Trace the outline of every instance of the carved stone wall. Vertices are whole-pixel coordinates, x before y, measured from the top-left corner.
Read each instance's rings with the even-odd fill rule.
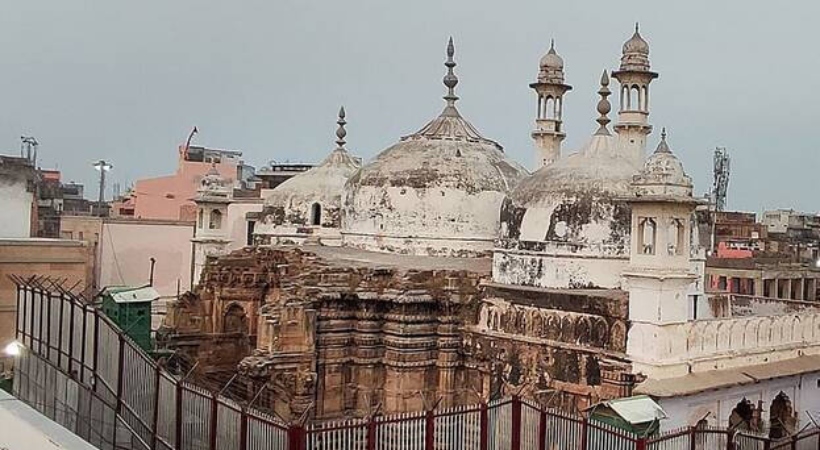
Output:
[[[205,270],[199,291],[173,306],[169,318],[169,341],[178,348],[182,342],[195,347],[202,364],[223,367],[233,364],[257,386],[266,385],[266,391],[255,404],[275,410],[280,416],[295,420],[305,415],[316,420],[422,410],[437,402],[442,407],[456,406],[518,392],[560,406],[579,406],[628,393],[633,382],[624,355],[628,323],[626,294],[620,291],[556,291],[488,285],[490,262],[471,266],[460,259],[443,265],[438,258],[414,260],[401,257],[390,265],[368,261],[369,251],[308,247],[249,248],[221,258]],[[218,363],[206,357],[232,340],[242,339],[224,331],[226,312],[233,331],[244,324],[238,311],[241,306],[248,320],[246,339],[255,351],[238,351]],[[351,258],[340,260],[334,252],[358,252]]]

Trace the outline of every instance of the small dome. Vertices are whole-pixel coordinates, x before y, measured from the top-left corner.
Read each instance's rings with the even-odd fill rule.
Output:
[[[564,80],[564,60],[556,53],[554,46],[552,42],[549,51],[540,59],[539,68],[538,82],[543,83],[550,83],[563,84]]]
[[[629,40],[624,43],[622,50],[623,54],[634,53],[645,55],[649,55],[650,48],[648,43],[642,37],[637,29],[633,35]]]
[[[264,220],[258,234],[267,234],[271,226],[318,226],[332,228],[339,228],[341,223],[341,206],[344,187],[347,181],[360,165],[357,159],[350,155],[345,148],[346,124],[344,107],[339,112],[336,147],[318,166],[293,177],[274,188],[264,201],[265,206],[263,212]]]
[[[556,52],[552,46],[546,55],[542,57],[540,61],[540,69],[564,69],[564,62],[562,58]]]
[[[196,200],[203,201],[218,199],[226,199],[230,196],[231,188],[230,183],[223,178],[221,176],[214,163],[202,179],[198,188]]]
[[[650,68],[649,55],[650,50],[648,42],[640,35],[637,23],[635,31],[631,38],[624,43],[622,50],[622,54],[620,68],[621,71],[649,71]]]
[[[642,170],[632,178],[636,196],[679,197],[692,197],[693,188],[692,179],[685,173],[682,163],[671,151],[666,141],[666,134],[664,130],[659,144],[655,151],[646,161]]]
[[[358,162],[344,148],[337,148],[317,166],[293,177],[274,188],[264,201],[266,221],[276,225],[299,225],[304,226],[311,225],[311,215],[315,204],[320,205],[322,213],[320,226],[336,227],[340,226],[341,199],[345,184],[350,176],[359,168]]]

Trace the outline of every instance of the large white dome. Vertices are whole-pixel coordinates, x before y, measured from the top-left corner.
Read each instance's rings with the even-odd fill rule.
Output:
[[[421,255],[446,256],[473,256],[490,252],[498,232],[500,207],[505,196],[526,174],[525,169],[505,156],[500,145],[481,136],[475,128],[459,114],[454,104],[457,97],[452,93],[457,81],[452,71],[452,42],[448,48],[448,73],[444,80],[450,91],[445,98],[448,103],[443,112],[420,130],[385,150],[351,177],[346,186],[342,227],[344,245],[372,250]]]

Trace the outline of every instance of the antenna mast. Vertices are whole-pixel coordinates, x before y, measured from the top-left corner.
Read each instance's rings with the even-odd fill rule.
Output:
[[[714,155],[713,183],[712,196],[716,211],[722,211],[725,209],[730,175],[730,157],[726,147],[716,147]]]

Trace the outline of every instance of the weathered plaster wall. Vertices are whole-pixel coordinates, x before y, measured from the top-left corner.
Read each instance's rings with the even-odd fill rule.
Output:
[[[422,188],[400,186],[361,186],[354,196],[350,196],[345,204],[347,214],[344,218],[343,233],[345,245],[369,250],[432,256],[457,256],[461,254],[487,254],[491,251],[498,228],[498,212],[504,197],[504,192],[488,191],[473,192],[446,186]]]
[[[664,378],[684,375],[691,372],[717,370],[794,358],[804,354],[820,354],[820,313],[800,312],[802,313],[777,316],[731,318],[693,321],[659,326],[634,322],[629,331],[627,352],[633,361],[635,370],[653,378]]]
[[[629,395],[633,381],[625,352],[628,323],[626,319],[628,307],[625,294],[612,291],[561,291],[493,285],[485,286],[482,304],[475,322],[465,328],[465,343],[466,365],[474,369],[467,372],[468,379],[472,376],[484,381],[484,388],[490,397],[513,394],[520,389],[523,395],[557,406],[574,408],[583,407],[602,399]]]
[[[0,215],[0,238],[25,238],[31,236],[32,206],[34,202],[34,194],[28,189],[28,181],[23,177],[19,177],[5,176],[5,174],[0,174],[0,208],[2,212]]]
[[[700,419],[705,418],[710,425],[724,427],[728,425],[728,419],[736,405],[745,398],[755,405],[762,401],[764,421],[769,421],[769,407],[776,396],[781,392],[789,396],[798,420],[797,430],[811,422],[806,413],[816,417],[820,412],[820,389],[816,388],[820,380],[820,372],[761,381],[745,385],[719,389],[688,396],[658,399],[659,404],[670,418],[661,422],[661,430],[665,431],[696,425]]]
[[[534,206],[518,206],[522,200],[506,199],[501,210],[501,237],[495,253],[493,277],[495,282],[553,288],[579,288],[587,287],[618,288],[621,284],[620,276],[629,258],[631,212],[628,205],[612,200],[609,195],[592,191],[588,193],[562,193],[544,194]],[[527,186],[522,184],[518,189],[526,191]],[[516,196],[524,195],[516,190]]]
[[[192,263],[192,253],[191,240],[194,230],[194,224],[189,222],[111,219],[104,221],[100,246],[100,286],[117,285],[140,286],[148,283],[150,272],[150,257],[155,258],[154,286],[163,297],[172,297],[177,295],[177,281],[182,291],[190,287]]]

